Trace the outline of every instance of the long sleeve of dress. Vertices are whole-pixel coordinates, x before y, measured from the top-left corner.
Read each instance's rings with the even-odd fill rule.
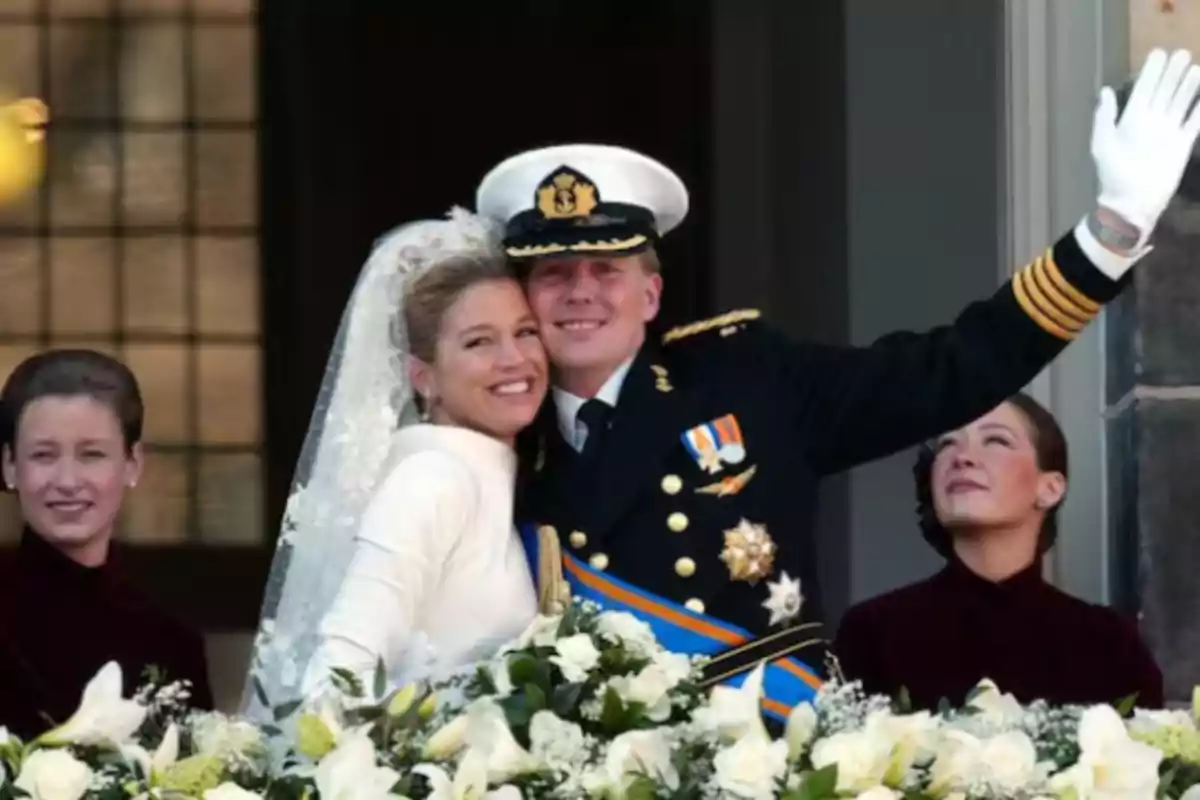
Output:
[[[438,452],[421,452],[405,458],[385,477],[364,514],[349,568],[333,605],[320,624],[321,643],[303,679],[304,696],[312,698],[329,679],[333,668],[345,668],[367,681],[381,658],[389,670],[405,655],[424,601],[440,582],[447,557],[459,543],[478,501],[476,488],[467,470],[452,458]]]

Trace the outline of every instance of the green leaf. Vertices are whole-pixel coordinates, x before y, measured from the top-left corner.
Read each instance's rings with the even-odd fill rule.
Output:
[[[509,676],[514,686],[533,684],[538,686],[545,692],[550,692],[553,685],[552,681],[551,664],[546,660],[523,654],[515,657],[509,662]]]
[[[277,706],[273,711],[274,721],[278,722],[293,714],[303,704],[303,700],[298,700],[286,703]]]
[[[267,736],[274,737],[283,736],[283,730],[275,725],[271,725],[261,725],[261,732]]]
[[[804,778],[800,789],[801,795],[801,800],[822,800],[836,796],[838,771],[835,763],[807,774]]]
[[[1114,705],[1119,715],[1124,718],[1131,716],[1136,706],[1139,693],[1136,692],[1122,699]]]
[[[255,694],[261,705],[265,708],[269,708],[270,704],[268,696],[257,674],[253,679],[253,686]]]
[[[896,714],[907,714],[911,712],[913,707],[910,693],[906,686],[901,686],[896,698],[894,705]]]
[[[535,684],[527,684],[523,689],[529,705],[531,716],[538,711],[546,709],[548,705],[547,695],[540,687]]]
[[[602,703],[600,723],[606,733],[615,734],[622,732],[625,722],[625,706],[618,693],[610,686],[605,692]]]
[[[353,672],[344,668],[338,667],[332,669],[333,679],[339,690],[353,698],[360,699],[364,696],[365,692],[361,681]]]
[[[531,707],[528,697],[523,693],[515,693],[502,699],[499,703],[504,712],[510,728],[516,734],[528,725],[533,715],[534,711]]]
[[[581,683],[572,683],[558,686],[553,689],[550,708],[559,718],[568,719],[576,713],[585,685]]]
[[[657,794],[658,786],[656,782],[651,778],[643,774],[638,774],[632,781],[626,790],[624,797],[628,800],[654,800]]]
[[[381,656],[377,662],[375,670],[373,683],[374,695],[376,699],[382,699],[386,691],[387,685],[386,667]]]

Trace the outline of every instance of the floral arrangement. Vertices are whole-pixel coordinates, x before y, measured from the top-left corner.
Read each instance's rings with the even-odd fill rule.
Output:
[[[900,701],[864,694],[856,683],[827,683],[813,703],[794,708],[779,738],[770,735],[761,715],[762,670],[751,672],[739,687],[698,688],[699,661],[661,648],[648,626],[633,616],[579,604],[557,617],[539,617],[525,633],[472,673],[433,686],[409,685],[389,692],[381,666],[369,691],[360,677],[336,670],[329,690],[305,705],[291,702],[275,707],[276,724],[260,726],[216,713],[186,713],[186,686],[152,687],[127,700],[121,696],[121,669],[110,663],[92,680],[73,718],[27,744],[0,732],[0,800],[25,796],[41,800],[196,798],[200,800],[371,800],[388,797],[441,800],[547,800],[561,798],[707,800],[714,798],[805,800],[973,800],[977,798],[1085,800],[1200,800],[1200,729],[1195,712],[1022,704],[984,680],[962,708],[912,712]]]

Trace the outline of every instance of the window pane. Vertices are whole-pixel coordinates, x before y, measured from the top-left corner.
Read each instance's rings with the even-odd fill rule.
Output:
[[[32,232],[41,225],[43,218],[43,183],[33,187],[19,197],[0,205],[0,228],[8,228]]]
[[[201,457],[198,479],[198,499],[200,515],[200,535],[203,543],[213,545],[258,545],[262,543],[262,469],[260,457],[255,454],[217,455],[212,454]]]
[[[247,15],[256,10],[258,5],[257,0],[194,0],[194,8],[197,16],[214,16]]]
[[[197,133],[197,171],[198,191],[196,221],[200,226],[251,226],[257,222],[257,159],[255,134],[251,132],[209,132]]]
[[[202,121],[222,120],[251,121],[256,118],[256,29],[248,24],[243,26],[198,26],[193,29],[195,60],[192,73],[196,91],[196,103],[195,116]]]
[[[44,91],[39,72],[40,33],[38,25],[13,23],[0,25],[0,73],[3,77],[5,90],[14,96],[26,96],[43,97]]]
[[[147,452],[142,476],[137,486],[127,492],[122,510],[120,538],[124,541],[142,544],[169,544],[185,541],[187,537],[188,487],[185,455],[157,453],[152,450]]]
[[[54,334],[106,334],[115,327],[115,274],[113,260],[113,243],[110,239],[90,238],[60,238],[52,241],[50,253],[51,293],[51,327]]]
[[[19,504],[15,493],[0,490],[0,545],[12,545],[19,541],[23,523],[19,508]]]
[[[51,111],[54,119],[112,119],[115,115],[115,95],[112,78],[113,49],[112,29],[107,20],[98,20],[93,23],[82,24],[78,23],[52,25],[50,33],[50,100],[53,104]]]
[[[59,128],[51,125],[48,135],[48,145],[54,154],[48,188],[51,199],[51,224],[56,227],[71,226],[92,226],[107,227],[112,225],[118,166],[116,140],[110,133]]]
[[[186,345],[153,345],[131,344],[125,347],[125,360],[139,381],[145,406],[146,421],[144,438],[151,444],[187,443],[189,439],[185,399],[188,385]]]
[[[95,339],[84,337],[74,336],[66,339],[52,340],[51,347],[65,347],[90,349],[122,360],[122,356],[115,342],[110,339]]]
[[[202,335],[206,333],[257,336],[260,330],[258,239],[246,237],[242,238],[200,238],[196,239],[198,332]]]
[[[184,8],[185,0],[117,0],[118,6],[122,12],[136,14],[138,18],[148,18],[156,16],[169,16],[173,14],[177,14]]]
[[[38,239],[14,238],[1,238],[0,244],[0,334],[34,334],[41,329],[41,243]]]
[[[32,16],[38,7],[39,0],[5,0],[3,8],[6,15],[11,16],[24,15],[28,15]]]
[[[184,165],[184,141],[181,133],[127,133],[124,137],[124,172],[125,180],[123,204],[127,224],[134,225],[158,226],[182,224],[186,210],[186,189]]]
[[[122,115],[125,120],[166,122],[182,122],[185,116],[183,29],[181,24],[172,22],[157,22],[152,24],[126,24],[122,30],[125,36],[120,69]]]
[[[48,0],[49,13],[53,16],[70,16],[101,17],[109,15],[113,5],[112,0]]]
[[[200,440],[202,444],[257,444],[260,440],[260,351],[258,345],[199,345],[197,404],[200,418]]]
[[[184,254],[184,240],[177,237],[150,237],[125,240],[124,281],[124,305],[126,329],[132,333],[146,332],[183,334],[187,332],[187,320]]]
[[[0,383],[7,380],[14,368],[27,358],[38,352],[39,348],[31,344],[27,345],[6,345],[0,345]]]

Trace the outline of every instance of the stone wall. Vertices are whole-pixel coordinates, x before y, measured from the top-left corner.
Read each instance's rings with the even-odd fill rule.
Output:
[[[1107,314],[1108,343],[1107,408],[1112,602],[1122,609],[1139,613],[1143,633],[1164,671],[1168,700],[1181,701],[1190,698],[1192,686],[1200,682],[1200,192],[1190,174],[1186,189],[1166,213],[1157,235],[1154,250],[1138,267],[1133,284]],[[1200,54],[1200,7],[1196,3],[1158,0],[1130,0],[1130,70],[1136,70],[1152,47],[1185,47]],[[1200,161],[1194,161],[1192,170],[1200,176]]]

